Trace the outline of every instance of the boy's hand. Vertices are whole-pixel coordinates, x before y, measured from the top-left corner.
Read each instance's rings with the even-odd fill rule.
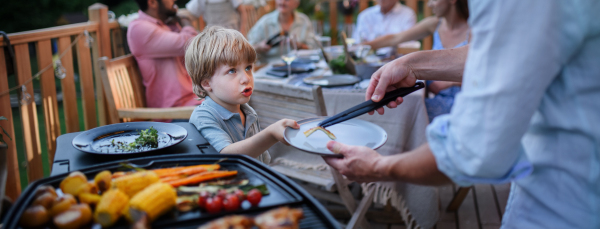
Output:
[[[267,127],[267,128],[273,137],[278,141],[283,143],[287,145],[290,145],[285,140],[283,136],[286,127],[290,127],[294,129],[299,129],[300,127],[295,120],[287,119],[283,119]]]

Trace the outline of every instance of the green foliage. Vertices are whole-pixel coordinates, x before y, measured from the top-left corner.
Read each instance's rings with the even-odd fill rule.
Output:
[[[348,74],[349,72],[347,68],[346,69],[345,55],[341,55],[336,58],[331,60],[329,63],[329,65],[332,70],[334,74]]]

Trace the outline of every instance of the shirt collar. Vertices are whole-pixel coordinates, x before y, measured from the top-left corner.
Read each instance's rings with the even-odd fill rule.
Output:
[[[384,16],[393,14],[397,14],[401,12],[403,6],[399,3],[396,3],[392,9],[386,14],[381,13],[380,5],[376,5],[379,7],[377,12],[382,15]]]
[[[271,18],[270,23],[277,26],[280,26],[278,20],[279,15],[279,11],[275,10],[272,17]],[[294,10],[293,12],[294,16],[294,20],[292,24],[291,28],[295,26],[298,22],[298,13]]]
[[[140,10],[138,12],[138,20],[140,20],[149,21],[155,23],[159,25],[163,25],[164,23],[160,20],[153,17]]]
[[[218,115],[219,115],[222,120],[228,120],[235,116],[236,114],[239,118],[239,114],[231,112],[220,105],[213,100],[208,96],[206,96],[204,102],[202,102],[202,104],[210,107],[216,110]],[[247,121],[249,117],[256,119],[257,115],[255,112],[249,105],[245,104],[241,104],[240,107],[241,109],[247,117],[246,116]]]

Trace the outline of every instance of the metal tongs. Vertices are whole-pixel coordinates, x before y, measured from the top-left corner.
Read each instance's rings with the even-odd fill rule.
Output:
[[[403,97],[426,86],[423,82],[418,82],[412,87],[400,88],[386,93],[383,99],[378,102],[376,102],[369,100],[355,106],[326,119],[317,125],[323,128],[337,124],[377,109],[380,108],[399,97]]]

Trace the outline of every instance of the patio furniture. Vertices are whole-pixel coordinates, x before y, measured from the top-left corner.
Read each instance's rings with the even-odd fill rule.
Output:
[[[423,91],[418,91],[405,96],[402,105],[395,109],[385,108],[385,115],[362,115],[357,118],[371,122],[383,128],[388,133],[388,141],[376,151],[383,155],[392,155],[402,153],[416,148],[426,142],[425,130],[428,123],[428,118],[425,107]],[[410,184],[401,182],[375,182],[362,185],[364,192],[373,190],[374,194],[373,202],[378,204],[385,205],[389,204],[394,208],[399,211],[408,228],[432,228],[439,218],[439,201],[437,188]],[[360,103],[365,101],[365,86],[369,84],[366,80],[355,85],[349,86],[322,88],[327,114],[336,114]],[[274,77],[267,74],[275,61],[254,73],[256,85],[267,83],[286,85],[286,88],[312,88],[312,86],[302,82],[304,78],[317,75],[325,75],[332,74],[330,70],[322,69],[327,65],[323,62],[318,63],[319,68],[313,72],[296,74],[286,78]],[[313,155],[302,153],[293,158],[297,161]],[[311,166],[316,168],[327,165],[322,161],[315,161]]]
[[[358,226],[364,229],[370,228],[364,216],[372,201],[374,193],[372,190],[365,195],[359,207],[348,187],[349,182],[337,170],[329,168],[320,156],[306,153],[292,147],[278,143],[268,150],[273,158],[271,168],[289,177],[322,187],[325,191],[305,185],[301,185],[317,198],[327,200],[338,199],[353,216],[347,228],[354,228]],[[257,81],[255,85],[254,92],[249,103],[255,110],[259,117],[259,124],[264,128],[284,118],[296,120],[327,115],[321,86],[305,87],[298,87],[266,81]],[[337,189],[339,196],[331,195]],[[309,166],[316,163],[322,166],[314,167]]]
[[[107,57],[101,57],[99,63],[101,71],[103,87],[105,92],[108,106],[108,124],[123,122],[128,122],[136,120],[163,119],[188,119],[196,106],[177,107],[169,108],[146,108],[145,91],[137,63],[133,55],[130,54],[109,60]]]

